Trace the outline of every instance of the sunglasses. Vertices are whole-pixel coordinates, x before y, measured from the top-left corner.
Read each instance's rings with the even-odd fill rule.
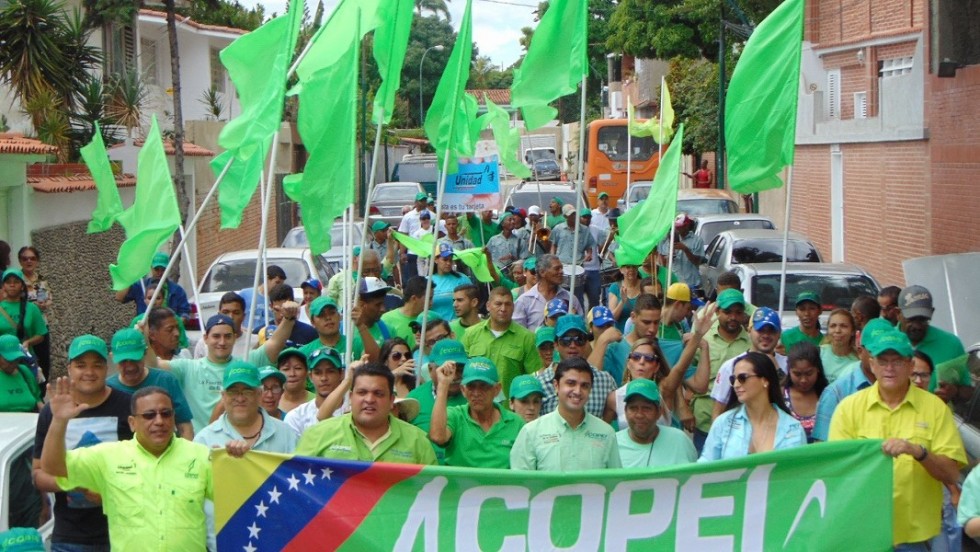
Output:
[[[392,360],[399,361],[404,358],[408,359],[409,355],[408,353],[403,353],[399,351],[395,351],[390,354],[390,357]]]
[[[734,385],[737,380],[741,384],[746,384],[747,380],[754,377],[759,378],[763,377],[755,374],[742,373],[737,375],[733,375],[729,377],[729,381],[731,385]]]
[[[654,354],[647,354],[634,352],[629,355],[629,359],[635,361],[643,361],[649,363],[653,363],[659,360],[658,356]]]
[[[282,393],[284,389],[280,386],[266,387],[263,386],[261,389],[263,393],[271,393],[275,394]]]
[[[165,420],[170,419],[174,416],[174,409],[164,409],[157,411],[153,410],[142,412],[137,415],[147,421],[153,421],[158,416]]]
[[[576,335],[574,336],[563,336],[557,339],[558,343],[564,346],[569,346],[573,344],[573,343],[578,346],[584,346],[587,342],[587,337],[580,335]]]

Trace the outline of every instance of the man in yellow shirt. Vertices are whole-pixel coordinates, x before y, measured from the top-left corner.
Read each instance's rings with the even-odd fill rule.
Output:
[[[43,471],[57,477],[57,484],[64,490],[82,487],[101,494],[103,508],[108,520],[112,550],[169,551],[204,551],[206,547],[205,498],[213,499],[212,474],[208,448],[175,436],[174,408],[170,395],[160,387],[145,387],[133,394],[129,422],[135,436],[130,440],[104,443],[65,452],[65,433],[69,421],[88,408],[87,404],[74,404],[68,379],[62,377],[55,383],[50,402],[52,421],[45,439],[40,461]]]
[[[864,439],[885,439],[881,450],[894,458],[893,469],[893,540],[896,550],[927,550],[926,541],[940,532],[943,484],[955,484],[959,478],[959,470],[966,462],[965,452],[950,410],[938,397],[911,384],[912,359],[913,349],[907,336],[896,330],[886,330],[871,339],[865,346],[872,357],[871,367],[877,379],[875,384],[844,399],[837,408],[831,421],[829,440]]]

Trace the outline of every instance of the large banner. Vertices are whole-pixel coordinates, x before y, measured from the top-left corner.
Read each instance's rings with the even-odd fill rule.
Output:
[[[741,550],[745,551],[804,550],[891,550],[892,538],[892,460],[880,451],[881,441],[868,440],[819,444],[731,460],[681,466],[663,470],[613,470],[567,473],[528,472],[347,462],[250,452],[241,460],[216,452],[214,465],[217,541],[221,551],[406,550]]]
[[[498,209],[502,209],[502,198],[500,189],[498,156],[494,155],[486,158],[460,159],[456,173],[447,175],[444,193],[441,199],[443,211],[456,213]]]

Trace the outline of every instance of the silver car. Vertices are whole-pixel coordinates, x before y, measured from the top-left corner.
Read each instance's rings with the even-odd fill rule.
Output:
[[[50,547],[50,540],[54,520],[50,519],[43,525],[39,526],[42,496],[34,486],[32,468],[33,449],[38,415],[33,413],[0,413],[0,533],[16,527],[34,528],[40,532],[46,547]],[[53,502],[53,495],[48,495],[49,499]]]
[[[781,262],[783,254],[783,232],[775,230],[731,230],[719,233],[706,247],[705,252],[706,261],[699,267],[705,292],[709,294],[715,289],[719,275],[730,270],[736,265],[748,263],[764,263]],[[814,244],[803,235],[795,232],[789,232],[787,247],[787,262],[822,262],[822,257]]]
[[[414,204],[416,195],[424,190],[422,185],[418,182],[387,182],[377,184],[372,194],[370,202],[370,219],[375,220],[383,220],[397,229],[404,213]]]
[[[715,236],[726,230],[764,229],[773,230],[775,226],[771,219],[764,215],[749,213],[727,213],[725,214],[711,214],[698,216],[695,221],[696,225],[693,232],[701,238],[705,244],[710,244]]]

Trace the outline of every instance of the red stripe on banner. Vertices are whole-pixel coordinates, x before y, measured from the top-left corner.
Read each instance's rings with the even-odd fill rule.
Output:
[[[381,498],[392,486],[420,473],[424,466],[407,464],[376,463],[365,471],[347,480],[324,507],[282,550],[289,552],[306,552],[310,550],[334,550],[340,547],[356,530],[364,519],[377,504]]]

